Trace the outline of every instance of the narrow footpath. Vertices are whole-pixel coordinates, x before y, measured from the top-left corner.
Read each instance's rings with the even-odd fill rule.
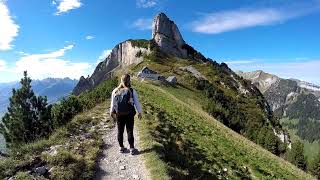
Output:
[[[104,143],[103,152],[102,156],[98,159],[98,169],[95,175],[94,180],[146,180],[148,179],[142,156],[139,152],[137,155],[131,155],[128,151],[122,154],[119,151],[119,146],[117,140],[117,127],[115,127],[108,129],[103,137]],[[136,124],[135,126],[134,133],[135,141],[135,145],[137,149],[141,151],[139,148],[139,137]],[[127,149],[129,146],[127,139],[126,129],[124,135],[124,145]],[[104,116],[109,117],[109,114],[105,113]]]

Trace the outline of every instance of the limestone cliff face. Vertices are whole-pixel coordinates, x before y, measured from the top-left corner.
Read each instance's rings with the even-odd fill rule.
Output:
[[[90,77],[85,78],[82,76],[79,81],[77,85],[73,90],[73,94],[78,95],[82,92],[93,88],[99,84],[106,79],[110,78],[112,76],[112,72],[116,69],[119,68],[123,68],[128,66],[132,64],[136,64],[142,61],[143,59],[141,55],[142,54],[146,54],[150,52],[150,50],[146,48],[139,47],[133,46],[132,42],[129,40],[116,45],[112,50],[112,51],[108,57],[103,61],[99,63],[93,73]]]
[[[100,84],[103,81],[111,77],[114,70],[120,68],[125,68],[130,65],[140,63],[143,59],[143,55],[147,54],[151,52],[150,47],[150,40],[128,40],[121,43],[114,47],[111,53],[105,60],[98,64],[93,74],[89,77],[85,78],[81,77],[77,85],[73,90],[73,94],[78,95],[82,92],[93,88]],[[167,17],[164,13],[159,13],[154,19],[152,26],[152,39],[162,52],[166,54],[181,58],[184,58],[201,62],[205,62],[210,61],[200,53],[184,42],[183,37],[182,37],[176,24]]]
[[[186,58],[188,57],[187,50],[182,47],[186,44],[178,28],[175,23],[168,18],[164,13],[159,13],[154,19],[152,25],[152,38],[158,45],[163,52],[182,58]]]

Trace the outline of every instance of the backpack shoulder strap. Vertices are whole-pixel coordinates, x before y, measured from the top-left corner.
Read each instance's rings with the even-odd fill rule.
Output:
[[[133,88],[130,87],[129,89],[130,91],[130,95],[132,99],[133,97]]]

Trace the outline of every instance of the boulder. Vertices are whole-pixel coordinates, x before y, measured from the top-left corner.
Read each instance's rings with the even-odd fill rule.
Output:
[[[42,167],[37,167],[35,170],[35,172],[41,176],[46,174],[48,171],[46,167],[44,166],[40,166]]]
[[[176,76],[170,76],[165,80],[171,84],[176,84],[177,83],[177,79]]]
[[[58,149],[62,147],[62,145],[53,145],[55,146],[51,146],[49,151],[48,152],[50,156],[54,156],[58,154]]]

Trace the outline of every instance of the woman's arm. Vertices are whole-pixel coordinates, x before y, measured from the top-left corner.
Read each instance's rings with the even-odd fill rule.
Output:
[[[133,96],[134,104],[137,110],[140,115],[140,117],[142,112],[141,103],[139,101],[137,92],[134,90],[133,91]]]
[[[110,110],[110,116],[114,111],[114,105],[115,101],[114,100],[115,94],[115,90],[113,90],[111,95],[111,99]]]

